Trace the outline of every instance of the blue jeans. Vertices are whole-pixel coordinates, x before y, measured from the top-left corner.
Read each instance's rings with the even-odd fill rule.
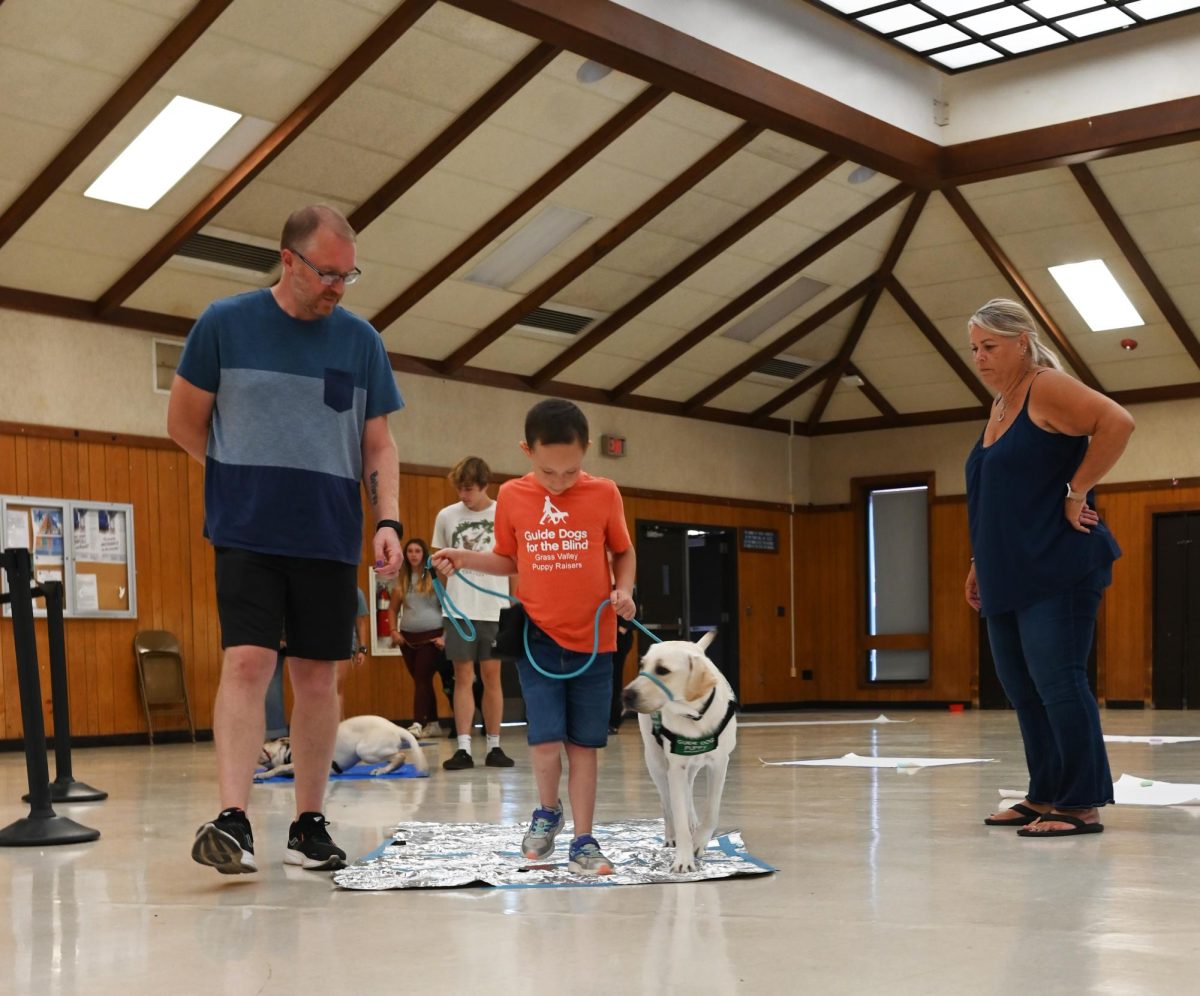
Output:
[[[1103,571],[1096,571],[1069,590],[1019,610],[988,617],[988,633],[998,677],[1018,716],[1030,778],[1027,798],[1032,802],[1067,809],[1084,809],[1113,803],[1113,784],[1102,734],[1098,707],[1088,685],[1086,668],[1100,600]]]
[[[526,706],[527,740],[530,745],[564,741],[581,747],[602,748],[607,745],[608,719],[612,689],[612,652],[598,653],[586,671],[571,679],[548,678],[533,668],[523,652],[517,660],[518,674]],[[529,648],[541,669],[553,673],[564,674],[575,672],[591,655],[565,649],[537,627],[529,623]]]

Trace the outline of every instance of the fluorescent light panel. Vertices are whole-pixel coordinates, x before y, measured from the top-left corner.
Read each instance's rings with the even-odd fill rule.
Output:
[[[1014,54],[1033,50],[1067,41],[1066,37],[1048,26],[1043,25],[994,39],[994,43]]]
[[[1091,330],[1100,331],[1141,326],[1144,322],[1103,261],[1097,259],[1049,267],[1049,271]]]
[[[1133,19],[1118,8],[1110,7],[1058,21],[1057,25],[1076,37],[1084,37],[1121,28],[1136,23]]]
[[[465,280],[499,288],[507,288],[526,272],[589,221],[594,216],[552,204],[546,207],[527,224],[515,233],[465,275]]]
[[[1138,16],[1147,19],[1153,19],[1195,9],[1200,7],[1200,0],[1137,0],[1126,5],[1128,10]]]
[[[916,51],[922,51],[969,40],[969,36],[958,29],[948,24],[942,24],[919,30],[898,36],[895,40]]]
[[[142,131],[85,191],[85,196],[142,209],[151,208],[226,134],[241,117],[239,113],[177,95]]]
[[[748,343],[789,315],[827,288],[828,284],[802,276],[789,285],[782,291],[723,332],[724,337]]]
[[[902,30],[926,23],[935,19],[933,15],[910,4],[906,4],[902,6],[890,8],[858,18],[860,22],[882,33],[890,33]]]
[[[973,43],[934,54],[930,57],[950,68],[955,69],[977,64],[1003,57],[1001,53],[982,43]]]

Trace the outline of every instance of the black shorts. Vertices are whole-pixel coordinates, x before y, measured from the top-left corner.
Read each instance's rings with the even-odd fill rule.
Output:
[[[352,656],[357,608],[357,566],[336,561],[262,554],[236,548],[216,547],[216,586],[222,648],[247,645],[277,649],[285,632],[289,656],[315,660],[341,661]]]

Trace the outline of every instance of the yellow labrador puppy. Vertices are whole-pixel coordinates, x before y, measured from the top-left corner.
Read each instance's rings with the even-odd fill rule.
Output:
[[[704,652],[716,636],[715,631],[706,633],[699,642],[667,641],[653,645],[642,659],[640,673],[623,690],[623,704],[638,713],[647,764],[663,805],[666,846],[675,848],[672,872],[692,872],[716,829],[729,759],[736,744],[736,702],[729,683]],[[697,816],[694,801],[694,782],[701,769],[707,772],[708,801],[703,822]]]
[[[410,752],[413,766],[422,774],[428,773],[428,765],[418,741],[410,732],[380,716],[363,715],[343,720],[338,727],[331,770],[338,774],[361,762],[381,764],[371,771],[371,775],[384,775],[404,765]],[[255,781],[261,781],[277,776],[294,774],[291,753],[290,739],[286,737],[264,743],[258,763],[267,770],[255,773]]]

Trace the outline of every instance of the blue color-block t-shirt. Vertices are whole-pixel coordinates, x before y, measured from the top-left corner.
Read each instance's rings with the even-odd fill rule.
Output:
[[[205,492],[205,533],[214,544],[270,554],[325,559],[357,564],[361,554],[363,525],[360,489],[364,421],[404,407],[381,338],[371,325],[339,306],[328,316],[310,321],[294,319],[281,309],[268,288],[221,299],[205,309],[188,336],[177,373],[193,385],[216,395],[207,449]]]

